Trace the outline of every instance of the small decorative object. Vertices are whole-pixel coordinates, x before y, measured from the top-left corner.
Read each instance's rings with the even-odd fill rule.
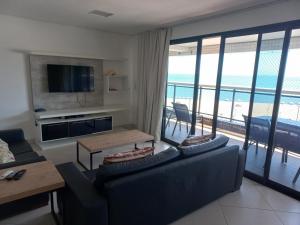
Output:
[[[117,75],[117,72],[113,69],[109,69],[103,74],[106,76],[112,76]]]
[[[185,139],[181,144],[181,146],[188,146],[197,144],[201,144],[209,141],[213,138],[213,135],[211,134],[207,134],[209,135],[196,136],[192,136]]]

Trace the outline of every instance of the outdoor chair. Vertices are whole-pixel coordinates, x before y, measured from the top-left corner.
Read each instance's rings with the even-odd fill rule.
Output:
[[[170,119],[172,119],[176,118],[176,116],[174,110],[169,108],[170,107],[165,107],[166,116],[167,120],[166,127],[169,126],[170,126]]]
[[[300,136],[300,128],[299,126],[286,123],[278,121],[276,125],[275,142],[275,146],[278,147],[282,148],[282,163],[287,163],[288,156],[288,152],[290,151],[295,153],[300,154],[300,148],[299,144]],[[300,166],[294,177],[292,182],[295,184],[300,174]]]
[[[288,153],[290,151],[295,153],[300,154],[300,146],[299,142],[300,138],[300,127],[298,126],[281,122],[278,121],[276,126],[275,141],[275,146],[283,149],[282,158],[282,164],[283,162],[287,163]]]
[[[177,127],[177,123],[179,122],[180,132],[181,130],[181,122],[187,123],[186,124],[186,130],[188,134],[189,132],[188,124],[191,124],[192,120],[191,117],[191,113],[190,115],[189,110],[187,106],[187,105],[179,103],[172,103],[173,105],[174,110],[176,117],[176,121],[172,134],[173,137],[176,127]]]
[[[275,131],[274,144],[274,148],[278,148],[282,149],[282,156],[281,163],[283,163],[287,161],[286,148],[286,138],[288,134],[285,130],[285,127],[283,123],[282,125],[277,123],[276,129]]]
[[[264,145],[266,147],[268,143],[268,139],[269,135],[270,124],[269,120],[261,118],[256,117],[252,117],[251,120],[249,137],[250,145],[253,144],[255,144],[255,154],[259,153],[258,152],[258,145],[259,143]],[[244,115],[243,115],[245,123],[245,127],[247,127],[248,120],[248,116]]]

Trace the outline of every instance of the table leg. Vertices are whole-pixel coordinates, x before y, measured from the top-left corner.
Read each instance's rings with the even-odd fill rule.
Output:
[[[151,143],[152,146],[154,149],[155,145],[155,140],[153,139],[154,140],[146,141],[146,143],[152,142]],[[135,149],[137,149],[136,146],[138,144],[135,144]]]
[[[293,180],[293,184],[296,183],[297,180],[300,174],[300,166]]]
[[[281,163],[284,163],[285,159],[285,149],[282,149],[282,152]]]
[[[93,170],[93,153],[90,153],[90,170]]]
[[[76,157],[78,164],[79,162],[79,144],[77,141],[76,146]]]
[[[80,161],[79,156],[79,144],[77,141],[76,151],[77,163],[82,166],[85,170],[90,170]]]
[[[55,213],[54,202],[53,192],[51,192],[49,193],[50,197],[50,203],[51,213],[56,225],[64,225],[64,214],[62,209],[62,212],[61,213],[62,221],[60,222],[59,218],[56,212]]]

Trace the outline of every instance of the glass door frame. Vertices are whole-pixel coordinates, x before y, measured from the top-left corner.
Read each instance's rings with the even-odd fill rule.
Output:
[[[197,48],[194,85],[193,107],[192,114],[191,134],[195,133],[196,115],[198,96],[198,88],[200,76],[201,55],[202,49],[202,40],[206,38],[215,37],[219,36],[221,39],[219,54],[218,70],[216,84],[213,121],[212,130],[214,135],[216,134],[218,110],[219,105],[221,81],[222,79],[222,71],[224,58],[225,44],[226,38],[241,36],[245,35],[258,34],[255,62],[252,81],[247,125],[246,130],[245,140],[243,148],[246,152],[249,138],[249,131],[253,108],[254,99],[260,53],[262,38],[262,34],[280,31],[285,32],[281,56],[274,101],[269,139],[268,140],[268,147],[265,162],[264,176],[262,177],[245,170],[245,176],[258,182],[284,193],[297,199],[300,199],[300,193],[283,185],[269,179],[272,156],[272,151],[274,139],[280,104],[282,89],[283,84],[291,34],[292,30],[300,28],[300,20],[286,22],[256,27],[211,34],[177,39],[170,41],[170,45],[192,42],[198,42]],[[175,146],[179,144],[164,137],[165,127],[164,119],[166,114],[164,109],[163,111],[162,136],[162,140]],[[165,98],[167,98],[167,87],[166,89]]]
[[[192,135],[196,134],[195,133],[196,121],[197,117],[196,113],[197,109],[197,103],[199,92],[198,88],[200,75],[199,77],[199,74],[201,61],[202,43],[202,39],[198,39],[200,40],[189,41],[183,40],[184,41],[179,41],[175,43],[170,42],[170,45],[181,44],[192,42],[197,42],[196,59],[195,69],[194,78],[193,96],[192,113],[192,119],[190,131],[189,133]],[[178,146],[180,144],[170,139],[165,138],[166,122],[165,124],[166,114],[166,107],[168,88],[168,81],[166,81],[165,94],[163,109],[162,123],[161,130],[161,138],[163,141],[168,143],[174,146]]]

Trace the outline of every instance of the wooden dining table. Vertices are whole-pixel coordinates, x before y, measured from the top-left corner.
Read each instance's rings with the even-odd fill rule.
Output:
[[[293,119],[280,118],[280,117],[276,120],[279,122],[287,124],[287,125],[298,126],[300,127],[300,121],[292,120]],[[271,122],[272,117],[270,116],[259,116],[256,118],[266,119],[270,121]]]
[[[293,139],[295,141],[286,140],[284,137],[282,142],[281,143],[281,138],[277,138],[276,142],[279,146],[283,148],[283,153],[282,162],[287,162],[288,151],[294,152],[295,153],[300,154],[300,121],[298,121],[290,119],[282,118],[278,118],[277,121],[285,125],[286,127],[285,129],[288,133],[289,137]],[[299,168],[295,175],[293,179],[293,183],[295,183],[300,175],[300,165]],[[260,116],[257,118],[265,119],[269,120],[271,124],[271,121],[272,117],[270,116]],[[289,144],[289,147],[293,146],[291,147],[293,148],[284,148],[285,144],[284,145],[285,142]],[[297,131],[299,127],[299,133],[294,131],[296,130]],[[297,129],[294,128],[297,127]]]

